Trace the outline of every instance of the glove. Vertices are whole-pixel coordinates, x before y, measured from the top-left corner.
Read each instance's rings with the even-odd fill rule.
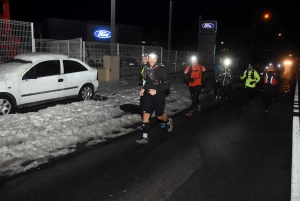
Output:
[[[255,81],[251,81],[250,83],[251,85],[255,83]]]
[[[193,78],[189,78],[189,82],[192,82],[193,84],[194,80]]]

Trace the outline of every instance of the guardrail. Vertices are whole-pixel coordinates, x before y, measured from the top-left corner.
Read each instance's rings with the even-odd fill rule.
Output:
[[[293,113],[294,111],[293,120],[293,126],[292,147],[292,165],[291,186],[291,201],[299,201],[300,199],[300,176],[299,172],[300,162],[300,143],[299,116],[299,94],[298,87],[299,89],[298,80],[298,74],[297,76],[296,85],[294,99],[294,106]]]

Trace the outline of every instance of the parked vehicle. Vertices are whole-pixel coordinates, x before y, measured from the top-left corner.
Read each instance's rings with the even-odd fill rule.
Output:
[[[126,55],[121,55],[120,58],[120,68],[125,67],[135,67],[139,66],[139,65],[136,59],[130,54],[124,54]]]
[[[26,53],[24,54],[19,54],[12,59],[0,65],[0,115],[3,115],[11,113],[17,108],[22,108],[65,99],[77,97],[81,100],[87,100],[91,99],[97,90],[99,85],[97,77],[97,71],[78,59],[70,58],[66,55],[61,54],[43,53]]]

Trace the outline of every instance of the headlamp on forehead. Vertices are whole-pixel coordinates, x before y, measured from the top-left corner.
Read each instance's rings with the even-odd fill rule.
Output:
[[[194,62],[198,59],[197,58],[196,56],[192,56],[191,59],[192,62]]]
[[[148,54],[142,54],[142,57],[148,57]]]
[[[231,64],[231,60],[227,58],[224,60],[224,64],[227,66]]]
[[[149,58],[157,58],[157,55],[155,53],[151,53],[150,55],[149,53]]]

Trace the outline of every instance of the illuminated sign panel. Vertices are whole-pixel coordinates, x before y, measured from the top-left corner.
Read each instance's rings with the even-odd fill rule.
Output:
[[[202,26],[202,28],[209,29],[213,28],[214,26],[214,24],[212,23],[203,23]]]
[[[106,30],[98,30],[94,32],[94,36],[101,39],[106,39],[111,38],[111,32]]]

